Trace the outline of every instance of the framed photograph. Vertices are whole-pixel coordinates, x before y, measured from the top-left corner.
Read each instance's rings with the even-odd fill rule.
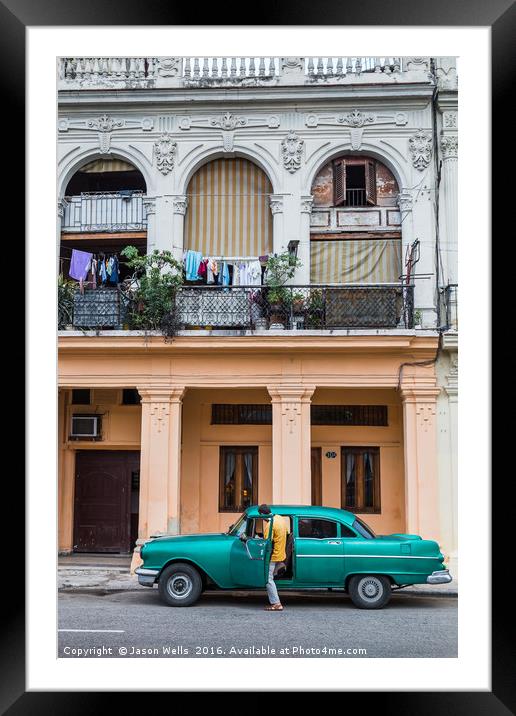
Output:
[[[303,8],[301,16],[271,11],[268,26],[190,25],[189,13],[159,12],[157,6],[87,7],[4,2],[1,11],[12,122],[24,123],[21,88],[26,85],[28,384],[26,643],[21,607],[6,645],[3,708],[9,713],[56,712],[96,708],[103,691],[354,691],[388,710],[396,698],[397,712],[506,713],[515,706],[508,675],[514,662],[498,608],[491,610],[491,545],[488,344],[477,339],[479,325],[489,326],[490,71],[497,104],[506,90],[515,11],[502,2],[472,13],[439,3],[404,7],[326,8]],[[507,524],[502,506],[493,525]]]

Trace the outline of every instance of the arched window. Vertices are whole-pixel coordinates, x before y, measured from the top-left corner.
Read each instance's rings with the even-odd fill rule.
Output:
[[[81,167],[68,182],[63,200],[63,216],[61,221],[60,272],[65,278],[69,278],[73,258],[77,251],[94,256],[100,266],[100,258],[116,257],[119,263],[119,281],[123,280],[132,273],[119,254],[126,245],[135,245],[141,253],[145,253],[147,244],[147,219],[144,198],[146,194],[146,184],[142,173],[132,164],[125,160],[114,157],[95,158]],[[94,285],[93,276],[88,275],[88,285]]]
[[[272,186],[265,172],[253,163],[243,158],[214,160],[202,166],[192,177],[187,188],[188,204],[185,225],[185,249],[198,251],[207,257],[258,257],[272,252],[272,219],[269,203],[269,197],[272,192]]]
[[[399,190],[396,180],[390,169],[374,157],[363,155],[348,155],[344,154],[327,163],[320,169],[312,184],[313,208],[311,219],[311,283],[338,283],[379,284],[398,282],[401,272],[401,218],[397,202]]]

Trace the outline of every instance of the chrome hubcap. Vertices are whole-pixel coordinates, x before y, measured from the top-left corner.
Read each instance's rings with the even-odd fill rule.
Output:
[[[359,592],[362,597],[368,601],[372,602],[376,601],[380,599],[383,593],[383,586],[381,582],[376,578],[372,577],[368,577],[361,580],[359,584]]]
[[[171,596],[176,599],[182,599],[187,597],[192,590],[193,586],[192,582],[189,576],[183,573],[179,573],[174,575],[168,580],[167,589]]]

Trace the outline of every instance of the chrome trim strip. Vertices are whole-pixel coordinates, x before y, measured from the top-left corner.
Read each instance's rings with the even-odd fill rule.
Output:
[[[296,556],[300,558],[305,557],[317,557],[340,558],[369,558],[378,559],[382,558],[401,559],[440,559],[435,556],[425,556],[403,555],[362,555],[356,554],[334,555],[331,554],[325,555],[316,554],[312,555],[298,555]]]
[[[139,575],[143,575],[156,576],[159,574],[159,570],[140,567],[139,567],[135,569],[135,574]]]

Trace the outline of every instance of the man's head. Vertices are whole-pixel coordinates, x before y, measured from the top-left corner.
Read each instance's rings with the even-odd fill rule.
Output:
[[[266,504],[261,504],[258,509],[259,513],[265,515],[270,515],[271,513],[271,511],[268,505]]]

